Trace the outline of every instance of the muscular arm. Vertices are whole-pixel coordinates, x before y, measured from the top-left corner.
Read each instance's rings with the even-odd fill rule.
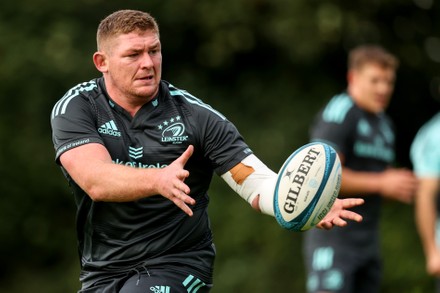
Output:
[[[183,168],[193,151],[192,145],[176,160],[164,169],[141,169],[118,165],[113,163],[109,154],[103,145],[95,143],[91,143],[72,149],[61,155],[60,162],[75,182],[95,201],[104,201],[121,202],[132,201],[146,197],[159,194],[167,198],[172,201],[188,215],[192,215],[192,212],[188,205],[192,205],[196,202],[188,195],[190,191],[188,186],[183,181],[189,176],[189,172],[183,169]]]
[[[439,178],[422,178],[419,182],[419,186],[415,202],[415,211],[416,223],[426,257],[426,267],[429,274],[440,276],[440,252],[435,241],[436,221],[437,216],[436,205],[437,194],[440,187]]]

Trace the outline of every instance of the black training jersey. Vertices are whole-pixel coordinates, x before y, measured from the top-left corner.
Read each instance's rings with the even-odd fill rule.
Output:
[[[384,113],[374,114],[364,111],[355,104],[350,96],[344,93],[339,95],[334,96],[324,108],[318,113],[312,126],[310,135],[312,141],[323,141],[333,146],[339,153],[343,154],[345,159],[344,166],[357,171],[377,172],[382,171],[388,167],[394,160],[394,132],[392,124],[390,120]],[[381,196],[367,196],[363,197],[361,193],[358,197],[362,197],[366,200],[364,204],[353,209],[363,216],[363,222],[349,225],[341,229],[346,234],[352,233],[351,228],[358,230],[361,229],[376,230],[379,217]]]
[[[193,209],[194,215],[190,218],[173,203],[160,195],[146,198],[133,202],[116,203],[108,202],[94,202],[69,176],[64,169],[62,169],[73,190],[77,206],[77,229],[82,269],[86,272],[126,269],[140,265],[152,265],[164,263],[179,263],[183,261],[203,270],[207,269],[200,258],[186,259],[184,255],[212,244],[212,239],[207,210],[209,198],[207,192],[213,173],[223,174],[247,156],[252,153],[233,124],[220,113],[187,92],[162,80],[158,97],[146,104],[132,118],[128,113],[109,98],[102,77],[78,85],[70,90],[56,103],[51,114],[53,137],[57,164],[61,155],[73,148],[90,143],[98,143],[104,145],[110,154],[114,163],[135,168],[163,168],[179,157],[190,144],[194,146],[194,153],[185,166],[191,175],[184,182],[192,189],[190,194],[197,202]]]

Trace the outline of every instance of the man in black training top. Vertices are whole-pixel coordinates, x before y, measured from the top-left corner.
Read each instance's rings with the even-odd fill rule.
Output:
[[[93,56],[94,65],[104,76],[73,87],[55,104],[51,116],[56,159],[73,190],[77,208],[77,230],[81,269],[80,280],[82,284],[81,292],[208,292],[212,287],[213,262],[215,255],[207,211],[209,201],[207,192],[214,171],[257,210],[273,215],[273,191],[276,174],[266,167],[251,151],[235,127],[221,114],[197,98],[161,79],[162,54],[157,23],[147,12],[123,10],[109,15],[99,25],[97,35],[98,50]],[[360,221],[361,216],[346,209],[363,203],[361,199],[338,200],[328,215],[317,227],[326,229],[347,224],[344,219]]]
[[[304,246],[308,275],[307,286],[309,292],[369,293],[380,292],[381,264],[379,233],[380,204],[383,197],[407,203],[411,202],[416,186],[416,179],[409,170],[391,168],[394,158],[394,131],[391,122],[384,111],[387,107],[394,89],[395,73],[398,63],[396,58],[379,46],[366,45],[357,47],[350,52],[348,63],[348,83],[347,92],[334,96],[317,116],[311,130],[311,141],[325,141],[337,150],[342,164],[342,179],[340,197],[359,195],[365,198],[365,204],[352,209],[363,216],[363,223],[354,223],[342,229],[335,228],[322,234],[316,229],[306,232]]]

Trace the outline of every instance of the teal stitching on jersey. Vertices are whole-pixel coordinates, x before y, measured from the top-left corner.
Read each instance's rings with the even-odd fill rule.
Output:
[[[187,91],[175,88],[175,87],[170,85],[170,95],[173,96],[181,96],[185,98],[189,103],[197,105],[206,109],[214,113],[218,116],[224,120],[226,120],[226,117],[219,112],[214,109],[209,105],[203,102],[203,101],[187,92]]]
[[[86,91],[90,91],[97,87],[97,86],[94,80],[90,80],[92,81],[82,83],[70,89],[55,105],[51,114],[52,120],[55,116],[65,114],[68,105],[72,99],[79,95],[80,92]]]

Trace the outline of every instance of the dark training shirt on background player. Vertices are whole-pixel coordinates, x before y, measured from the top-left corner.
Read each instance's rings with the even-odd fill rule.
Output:
[[[333,97],[323,110],[317,115],[311,128],[310,141],[323,141],[334,147],[337,152],[344,155],[345,161],[344,167],[359,171],[379,172],[384,170],[394,161],[394,136],[393,125],[385,114],[372,114],[360,109],[346,93],[342,93]],[[380,248],[379,229],[380,205],[382,198],[378,195],[371,194],[363,197],[366,203],[352,209],[363,216],[363,221],[343,228],[336,227],[330,231],[310,230],[304,236],[304,248],[310,273],[307,283],[310,288],[314,288],[319,280],[327,282],[325,286],[329,289],[339,290],[344,283],[350,280],[344,280],[344,273],[338,268],[346,266],[350,263],[355,266],[362,267],[362,263],[367,263],[371,266],[377,268],[364,271],[366,280],[370,274],[375,274],[376,278],[380,278],[381,263],[379,258]],[[343,253],[335,254],[335,251],[342,251]],[[342,257],[349,261],[344,261],[339,258]],[[363,253],[358,253],[359,248]]]

